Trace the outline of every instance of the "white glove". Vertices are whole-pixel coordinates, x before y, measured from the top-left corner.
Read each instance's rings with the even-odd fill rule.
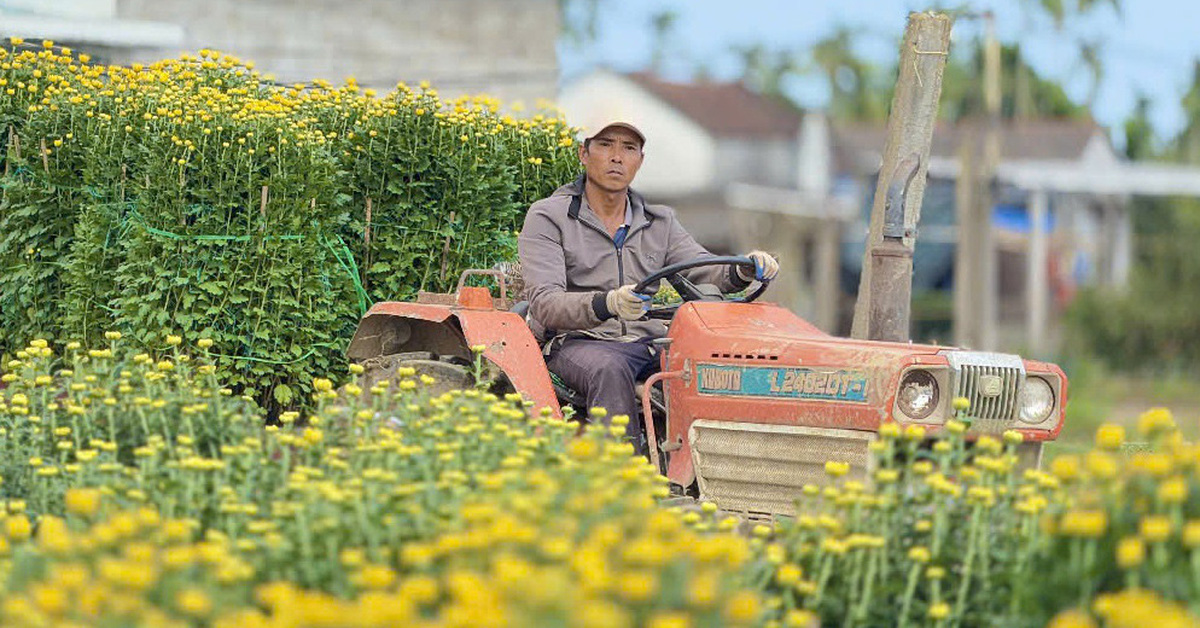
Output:
[[[736,266],[736,272],[741,279],[748,282],[753,280],[764,281],[768,281],[773,280],[778,273],[779,269],[779,265],[776,259],[766,252],[760,250],[756,250],[744,255],[754,261],[755,267],[753,276],[747,276],[744,266]]]
[[[650,296],[634,292],[634,284],[627,284],[615,290],[609,291],[606,296],[606,305],[609,311],[620,318],[626,320],[638,320],[649,308]]]

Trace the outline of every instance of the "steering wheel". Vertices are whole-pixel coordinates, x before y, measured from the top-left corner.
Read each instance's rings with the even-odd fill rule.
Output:
[[[683,302],[702,300],[712,300],[712,296],[703,292],[681,273],[696,268],[721,265],[754,268],[754,262],[750,258],[742,256],[709,256],[669,265],[646,277],[633,288],[634,292],[645,295],[649,286],[653,285],[664,279],[675,288]],[[672,319],[681,304],[653,306],[646,311],[645,317],[655,319]],[[758,287],[746,295],[739,297],[721,297],[725,302],[736,303],[749,303],[755,301],[767,288],[769,280],[759,281]]]

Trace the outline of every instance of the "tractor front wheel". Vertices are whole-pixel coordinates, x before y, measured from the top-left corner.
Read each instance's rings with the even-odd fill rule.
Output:
[[[415,376],[426,375],[436,380],[425,389],[434,396],[453,390],[472,388],[475,384],[474,377],[468,365],[462,363],[463,359],[450,356],[438,356],[430,352],[407,352],[369,358],[363,362],[364,372],[361,377],[361,386],[366,396],[377,383],[387,381],[393,384],[402,368],[412,368],[415,372]]]

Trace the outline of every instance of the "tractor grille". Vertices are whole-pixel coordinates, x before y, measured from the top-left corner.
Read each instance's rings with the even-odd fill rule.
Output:
[[[851,467],[849,478],[867,482],[871,461],[868,446],[875,433],[847,430],[705,420],[693,422],[689,436],[701,496],[725,510],[742,512],[752,516],[758,514],[795,514],[795,504],[805,484],[825,484],[828,480],[823,467],[827,460],[848,462]]]
[[[973,419],[972,430],[984,433],[999,433],[1010,427],[1015,417],[1019,394],[1025,378],[1024,364],[1018,356],[1006,354],[974,352],[951,352],[946,355],[953,370],[953,388],[955,396],[967,398],[971,404],[968,413]]]

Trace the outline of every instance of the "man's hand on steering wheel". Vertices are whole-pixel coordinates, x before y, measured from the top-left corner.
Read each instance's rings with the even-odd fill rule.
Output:
[[[779,269],[779,265],[776,259],[767,252],[759,250],[754,250],[744,256],[754,261],[753,275],[747,275],[747,269],[743,266],[737,266],[736,271],[739,277],[744,281],[749,282],[754,280],[763,281],[771,281],[778,273]]]
[[[765,290],[778,271],[778,264],[771,256],[761,253],[773,265],[773,269],[768,269],[766,262],[760,277],[759,262],[749,256],[710,256],[670,265],[650,275],[633,287],[634,292],[646,294],[649,287],[664,279],[674,287],[684,302],[702,300],[711,297],[684,276],[683,272],[696,268],[719,265],[733,266],[740,277],[744,277],[743,270],[754,273],[759,282],[759,286],[744,296],[732,298],[724,297],[727,302],[750,303],[757,299]],[[671,319],[679,307],[679,304],[650,307],[646,313],[646,318]]]

